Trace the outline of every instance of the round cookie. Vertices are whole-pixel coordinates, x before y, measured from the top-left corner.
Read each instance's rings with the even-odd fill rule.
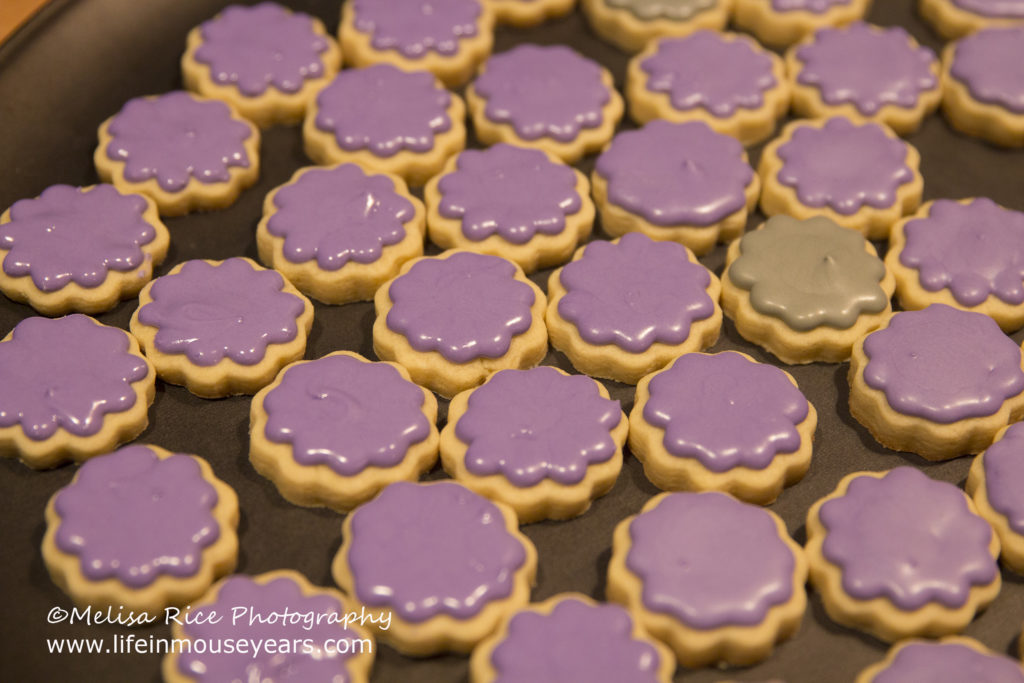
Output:
[[[237,496],[231,488],[215,476],[206,460],[191,455],[174,454],[155,446],[133,445],[84,462],[71,482],[51,497],[46,509],[46,531],[42,545],[43,560],[53,581],[81,607],[134,611],[142,620],[162,618],[165,607],[189,603],[204,593],[217,578],[234,570],[238,552],[237,528],[239,516]]]
[[[896,295],[902,308],[909,310],[922,309],[933,303],[941,303],[991,316],[1007,334],[1024,327],[1024,213],[1007,209],[986,198],[958,200],[938,200],[925,204],[914,216],[902,220],[894,226],[885,260],[888,269],[896,276]]]
[[[749,666],[768,657],[777,643],[793,635],[798,629],[806,607],[807,564],[799,546],[790,538],[782,520],[774,512],[739,501],[721,492],[665,493],[649,500],[640,514],[628,517],[616,527],[606,589],[609,598],[627,606],[640,625],[674,651],[681,665],[692,668],[712,665]]]
[[[930,683],[961,683],[968,680],[974,683],[1024,683],[1024,671],[1020,663],[1004,655],[996,653],[974,639],[964,637],[950,636],[937,641],[913,640],[897,643],[889,652],[884,660],[867,668],[859,674],[855,683],[906,683],[914,681],[926,681]]]
[[[1019,66],[1024,60],[1024,22],[1020,26],[986,28],[947,46],[943,53],[944,88],[942,105],[944,114],[953,127],[966,134],[978,137],[996,145],[1013,148],[1024,148],[1024,74]],[[1024,1],[1019,6],[1024,19]]]
[[[339,34],[346,66],[363,67],[379,63],[390,64],[409,71],[426,71],[432,73],[447,86],[454,88],[466,83],[490,54],[493,46],[494,4],[491,0],[352,0],[343,4]]]
[[[154,267],[163,262],[169,245],[169,233],[159,218],[155,202],[142,195],[123,194],[111,185],[101,184],[82,188],[63,185],[52,185],[36,198],[19,200],[0,216],[0,291],[13,300],[28,304],[43,315],[59,315],[71,312],[98,313],[114,307],[122,299],[133,298],[152,277]]]
[[[1024,417],[1024,373],[1021,350],[989,317],[936,303],[922,310],[895,313],[884,327],[860,339],[854,347],[849,374],[851,414],[883,445],[894,450],[910,451],[930,460],[945,460],[969,453],[978,453],[990,445],[1001,428]]]
[[[679,122],[701,120],[716,131],[736,138],[745,145],[755,144],[771,136],[778,122],[787,112],[790,102],[790,89],[782,59],[741,34],[701,30],[687,36],[663,38],[652,42],[628,64],[625,91],[631,118],[640,125],[659,118]]]
[[[221,209],[231,205],[243,190],[256,182],[259,172],[260,131],[225,102],[203,98],[182,90],[157,96],[136,98],[128,101],[119,112],[102,123],[98,133],[99,143],[93,156],[96,169],[101,181],[114,184],[120,192],[146,195],[154,200],[161,216],[176,216],[199,210]]]
[[[345,518],[342,544],[332,564],[333,578],[358,607],[391,611],[388,627],[372,624],[381,639],[405,655],[425,656],[447,651],[468,653],[514,611],[526,605],[536,572],[537,555],[533,544],[519,530],[515,514],[503,504],[492,502],[452,481],[420,484],[400,481],[385,488],[380,494]]]
[[[0,455],[17,458],[33,469],[49,468],[70,460],[78,462],[113,449],[143,432],[148,424],[148,409],[155,397],[155,370],[143,356],[136,338],[121,329],[106,326],[84,315],[74,314],[58,319],[32,317],[22,320],[0,343]]]
[[[807,552],[811,582],[820,594],[829,618],[845,626],[861,630],[889,643],[910,637],[939,637],[959,632],[998,595],[1002,580],[996,563],[1000,542],[986,521],[977,515],[972,501],[955,485],[933,480],[919,470],[907,466],[881,472],[856,472],[845,476],[834,492],[814,504],[807,513]]]
[[[895,284],[893,276],[877,256],[874,246],[861,235],[822,216],[801,220],[778,214],[730,246],[722,279],[722,307],[745,339],[761,346],[786,363],[841,362],[849,358],[854,344],[860,337],[882,325],[891,313],[891,299]]]
[[[376,318],[373,328],[374,350],[380,359],[398,362],[407,369],[413,381],[449,398],[462,391],[478,385],[494,372],[508,368],[525,369],[537,365],[547,353],[547,334],[543,319],[546,302],[544,293],[526,278],[519,266],[499,257],[460,250],[450,250],[439,256],[416,259],[404,265],[399,276],[380,288],[375,298]]]
[[[700,264],[688,249],[674,242],[656,242],[641,234],[631,233],[611,242],[595,241],[579,249],[572,262],[552,273],[548,285],[549,301],[546,320],[552,346],[563,352],[579,371],[592,376],[633,384],[683,353],[702,350],[716,343],[720,332],[722,314],[718,302],[721,287],[717,277]]]
[[[467,103],[474,125],[475,134],[482,143],[489,145],[501,142],[542,149],[570,163],[602,148],[612,137],[623,112],[623,103],[608,70],[566,46],[522,44],[512,49],[494,56],[482,67],[480,75],[466,90]]]
[[[755,208],[760,190],[760,182],[750,165],[741,144],[729,136],[716,132],[701,121],[678,123],[656,120],[640,129],[620,132],[597,160],[591,180],[603,230],[615,238],[636,231],[656,240],[670,240],[682,244],[699,256],[709,252],[717,242],[728,242],[737,238],[745,228],[748,212]]]
[[[316,163],[326,165],[353,162],[371,172],[387,173],[400,176],[411,186],[421,186],[443,168],[448,158],[465,148],[465,105],[459,96],[444,89],[439,81],[428,73],[404,71],[389,64],[376,64],[369,67],[343,70],[317,95],[314,106],[308,111],[303,127],[304,152]]]
[[[257,227],[257,245],[261,262],[281,273],[303,293],[325,303],[336,304],[372,300],[378,288],[397,273],[405,262],[422,255],[426,227],[422,202],[410,194],[404,181],[396,176],[368,173],[356,164],[348,163],[329,168],[309,167],[297,170],[289,182],[271,191],[264,201],[263,216]]]
[[[674,656],[664,645],[648,636],[628,612],[619,605],[597,603],[587,596],[576,593],[562,593],[543,602],[520,609],[500,626],[497,632],[475,648],[470,660],[470,683],[492,683],[500,681],[628,681],[632,683],[670,683],[675,667]]]
[[[845,227],[859,231],[869,239],[884,239],[896,221],[917,209],[921,201],[923,182],[919,169],[920,155],[913,146],[903,141],[889,127],[873,122],[858,123],[839,116],[827,119],[793,121],[784,128],[782,134],[764,149],[758,170],[762,181],[761,209],[768,216],[783,214],[802,219],[822,215]]]
[[[1000,540],[1003,562],[1015,572],[1024,575],[1024,501],[1020,494],[1024,481],[1024,424],[1016,423],[1000,430],[991,446],[977,457],[972,464],[966,484],[966,491],[971,495],[980,515],[991,524]]]
[[[341,54],[336,41],[327,34],[321,21],[304,13],[291,11],[273,2],[263,2],[254,6],[230,5],[213,18],[190,30],[181,64],[183,80],[187,89],[208,97],[226,101],[246,118],[263,128],[280,122],[291,124],[301,121],[316,92],[326,84],[341,67]]]
[[[785,487],[800,480],[810,466],[817,413],[789,374],[774,366],[758,363],[745,354],[731,351],[717,354],[687,353],[675,360],[671,365],[642,379],[637,387],[636,398],[629,420],[629,449],[643,464],[646,477],[662,490],[722,491],[748,502],[766,505],[774,501]]]
[[[424,191],[430,240],[443,249],[456,248],[504,257],[514,262],[528,273],[565,262],[571,257],[578,244],[591,234],[595,211],[590,195],[590,184],[585,176],[547,152],[500,143],[484,150],[466,150],[449,160],[443,172],[429,181]]]
[[[653,39],[669,36],[683,36],[702,29],[721,31],[725,28],[734,0],[581,0],[581,7],[595,33],[604,40],[627,52],[639,52]]]
[[[140,293],[140,305],[131,318],[130,327],[161,379],[172,384],[184,385],[190,392],[204,398],[216,398],[236,394],[251,394],[270,383],[283,366],[302,357],[313,321],[313,306],[280,273],[262,268],[248,258],[234,257],[224,261],[192,260],[178,265],[167,274],[152,281]]]
[[[572,12],[576,4],[576,0],[488,0],[494,8],[496,22],[522,28],[530,27]]]
[[[822,28],[832,26],[841,26],[863,18],[872,4],[872,0],[734,0],[733,21],[737,27],[756,36],[761,43],[776,48],[784,48],[801,40]]]
[[[786,55],[787,70],[792,86],[792,107],[797,116],[814,117],[844,116],[854,121],[876,121],[887,125],[900,135],[912,133],[919,128],[924,118],[938,108],[942,96],[940,63],[933,50],[922,46],[902,27],[880,27],[858,21],[840,28],[822,28],[800,44],[791,48]]]
[[[272,681],[331,681],[347,683],[367,683],[374,656],[374,643],[370,635],[358,625],[358,615],[349,613],[347,601],[337,590],[312,586],[304,576],[292,570],[278,570],[255,576],[233,575],[217,583],[172,626],[172,637],[176,643],[188,643],[191,647],[173,650],[163,658],[162,674],[166,683],[214,683],[251,680]],[[198,642],[221,643],[228,641],[262,643],[259,652],[195,647]],[[296,643],[303,644],[301,648],[265,648],[266,643]],[[274,618],[270,615],[297,615],[298,619]],[[306,621],[306,615],[317,617],[315,622]],[[246,615],[263,617],[247,620]]]
[[[1020,0],[918,0],[918,11],[945,40],[953,40],[986,28],[997,26],[1019,25],[1024,23],[1024,1]]]
[[[616,481],[622,465],[622,451],[629,424],[617,401],[610,400],[606,389],[598,382],[582,375],[569,375],[557,368],[544,366],[522,371],[504,370],[494,374],[483,385],[457,395],[450,404],[447,423],[441,435],[441,457],[445,470],[456,480],[480,494],[512,507],[522,524],[547,519],[567,519],[584,513],[594,499],[607,493]]]

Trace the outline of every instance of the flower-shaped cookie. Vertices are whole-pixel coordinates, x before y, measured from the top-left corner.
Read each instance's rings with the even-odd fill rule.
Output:
[[[639,52],[654,39],[673,36],[684,36],[702,29],[720,31],[725,28],[733,0],[581,0],[582,9],[595,33],[603,39],[628,52]]]
[[[734,0],[732,21],[739,28],[754,35],[763,44],[777,48],[785,47],[797,42],[824,27],[842,26],[863,18],[871,4],[871,0]]]
[[[973,462],[965,487],[977,506],[979,514],[991,524],[999,537],[1002,548],[1002,558],[1005,564],[1018,573],[1024,574],[1024,498],[1019,493],[1024,482],[1024,424],[1016,423],[1000,431],[992,445]]]
[[[1024,0],[918,0],[918,11],[944,39],[950,40],[959,38],[989,28],[1024,25]]]
[[[972,681],[976,683],[1024,683],[1024,669],[1019,662],[989,649],[976,640],[964,637],[946,637],[937,642],[922,640],[905,641],[894,646],[884,660],[862,671],[855,683],[896,683],[912,681]]]

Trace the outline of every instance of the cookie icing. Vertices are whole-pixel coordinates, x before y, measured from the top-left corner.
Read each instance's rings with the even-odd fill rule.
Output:
[[[397,192],[391,179],[382,175],[370,175],[355,164],[344,164],[333,168],[313,168],[306,171],[295,181],[282,187],[274,194],[273,203],[276,211],[267,221],[267,230],[270,234],[284,239],[282,254],[291,263],[302,263],[315,260],[319,268],[328,271],[337,271],[350,262],[369,264],[376,262],[381,256],[383,248],[400,243],[407,233],[405,224],[415,216],[415,208],[411,202]]]
[[[315,126],[322,131],[333,134],[337,145],[345,151],[367,150],[378,157],[390,158],[401,151],[424,153],[433,150],[436,135],[451,130],[453,123],[447,112],[452,95],[437,83],[433,75],[427,72],[408,72],[383,63],[362,68],[342,70],[317,96]]]
[[[965,306],[978,306],[991,295],[1010,305],[1024,304],[1024,213],[1006,209],[987,198],[976,198],[965,204],[951,200],[937,200],[931,206],[927,216],[908,221],[904,228],[906,242],[899,256],[900,264],[918,271],[919,284],[927,291],[934,292],[948,289],[957,302]]]
[[[262,96],[270,87],[286,94],[298,92],[306,81],[322,77],[325,72],[321,56],[329,47],[327,37],[315,31],[312,17],[303,13],[290,11],[275,3],[265,2],[251,7],[233,5],[200,26],[201,43],[194,52],[195,61],[209,66],[211,79],[219,85],[234,85],[246,97]]]
[[[466,411],[456,424],[455,436],[467,445],[465,464],[468,471],[477,476],[500,474],[515,486],[523,488],[536,485],[546,479],[568,486],[581,483],[590,465],[608,461],[617,452],[617,446],[610,433],[621,422],[620,402],[601,397],[596,382],[582,375],[567,376],[550,367],[538,367],[530,370],[502,370],[470,395]]]
[[[92,582],[113,578],[133,589],[144,588],[163,575],[182,578],[196,575],[202,561],[202,551],[220,537],[221,529],[212,512],[218,500],[217,490],[203,477],[197,461],[189,455],[175,454],[162,459],[147,446],[124,447],[110,454],[93,458],[82,464],[74,481],[57,494],[54,505],[60,520],[54,540],[59,550],[79,557],[81,573]]]
[[[911,611],[936,602],[950,609],[966,605],[972,587],[990,584],[998,575],[998,568],[988,548],[993,533],[987,522],[970,511],[965,494],[954,485],[933,480],[915,468],[899,467],[886,473],[884,477],[860,476],[851,481],[845,494],[823,503],[818,515],[827,532],[822,547],[824,557],[841,570],[843,590],[858,601],[884,597],[901,610]]]
[[[577,213],[582,208],[582,201],[576,187],[577,179],[571,167],[551,161],[544,152],[501,143],[483,150],[466,150],[459,155],[455,170],[440,179],[438,187],[441,196],[438,211],[445,218],[460,220],[463,235],[474,241],[481,241],[495,234],[510,244],[526,244],[536,235],[557,235],[565,229],[566,217]]]
[[[1021,369],[1021,350],[1011,339],[1004,335],[994,320],[982,314],[964,311],[942,304],[933,304],[923,310],[898,312],[892,318],[888,327],[872,333],[865,339],[863,348],[868,360],[863,372],[865,382],[870,387],[883,392],[890,406],[897,412],[945,424],[968,418],[992,415],[998,411],[1005,400],[1018,395],[1024,388],[1024,373]]]
[[[728,39],[719,32],[700,30],[683,37],[663,38],[658,42],[656,52],[641,62],[640,67],[647,75],[645,87],[649,92],[665,93],[676,110],[684,111],[702,109],[719,118],[728,118],[741,109],[757,109],[763,106],[765,92],[778,85],[773,68],[773,61],[769,54],[757,48],[753,42],[739,38]]]
[[[775,11],[784,12],[809,12],[817,14],[822,14],[832,9],[833,7],[849,5],[853,0],[771,0],[772,7]]]
[[[793,597],[795,564],[793,553],[780,536],[774,519],[763,508],[740,502],[724,493],[707,492],[703,493],[674,493],[666,496],[653,508],[638,515],[628,526],[632,543],[625,560],[626,566],[643,583],[642,602],[647,609],[678,619],[691,629],[708,630],[729,626],[753,626],[764,622],[771,608],[785,603]]]
[[[297,318],[304,312],[304,300],[283,290],[285,280],[278,272],[259,268],[245,259],[235,257],[218,263],[197,260],[187,261],[179,271],[156,279],[149,290],[152,301],[139,308],[137,320],[146,325],[157,328],[154,344],[157,350],[166,354],[184,354],[191,363],[201,366],[213,366],[226,358],[243,365],[253,365],[263,361],[268,345],[291,342],[298,333]]]
[[[1005,108],[1015,114],[1024,115],[1024,45],[1024,27],[992,27],[981,30],[958,41],[955,46],[950,71],[951,76],[965,85],[973,98],[981,102]],[[1020,16],[1024,17],[1024,1],[1020,5]]]
[[[514,337],[527,331],[532,323],[531,308],[535,299],[534,291],[525,282],[515,279],[516,269],[512,263],[498,257],[474,253],[460,252],[446,258],[427,258],[417,262],[405,273],[392,281],[388,292],[393,305],[387,313],[386,324],[391,331],[403,335],[414,349],[421,352],[435,351],[451,362],[464,363],[480,358],[498,358],[507,353]]]
[[[1024,424],[1018,423],[1011,426],[1002,437],[987,449],[983,459],[986,493],[990,504],[994,510],[1006,518],[1010,527],[1015,533],[1024,535],[1024,498],[1019,494],[1024,480]]]
[[[574,598],[567,598],[558,603],[548,614],[526,611],[518,613],[509,620],[506,636],[493,650],[489,661],[496,672],[495,683],[521,683],[527,681],[629,681],[633,683],[658,683],[661,658],[653,646],[632,636],[633,620],[625,608],[612,604],[590,604]]]
[[[75,314],[57,319],[34,317],[24,319],[14,328],[9,339],[0,343],[0,427],[5,428],[20,426],[25,435],[36,441],[47,439],[62,429],[75,436],[86,437],[97,434],[102,428],[106,414],[126,411],[135,405],[137,399],[132,384],[147,377],[150,368],[141,356],[130,353],[130,339],[123,330],[99,325],[86,315]]]
[[[365,362],[347,355],[331,355],[310,362],[292,366],[284,372],[279,384],[265,396],[263,407],[267,414],[265,437],[272,442],[290,444],[293,459],[303,466],[326,465],[339,475],[354,476],[369,467],[387,468],[400,464],[411,446],[426,439],[430,433],[430,422],[423,412],[424,395],[421,389],[403,378],[394,367],[386,364]]]
[[[793,453],[801,447],[801,438],[796,428],[809,415],[808,401],[781,369],[747,359],[734,351],[711,355],[696,353],[683,355],[670,366],[653,377],[648,386],[650,394],[643,410],[643,417],[650,424],[665,431],[663,443],[668,452],[677,457],[695,459],[712,472],[722,473],[737,467],[764,470],[778,453]]]
[[[3,272],[10,277],[30,277],[36,288],[44,292],[55,292],[72,283],[85,288],[94,288],[105,282],[109,272],[127,272],[142,267],[148,257],[141,248],[156,239],[156,229],[143,218],[148,205],[141,196],[122,194],[111,185],[100,184],[87,189],[63,185],[50,186],[37,198],[20,200],[10,208],[9,223],[0,224],[0,249],[8,252],[2,261]]]
[[[872,678],[872,683],[905,683],[917,681],[931,683],[961,683],[968,680],[974,683],[1024,683],[1024,672],[1019,664],[1008,657],[984,653],[960,643],[950,642],[933,642],[917,641],[902,647],[896,654],[892,662]]]
[[[639,19],[649,21],[664,19],[679,21],[684,21],[692,18],[703,12],[712,9],[718,4],[718,0],[603,0],[610,7],[627,10]]]
[[[783,164],[778,173],[779,182],[794,189],[800,202],[812,208],[828,207],[842,215],[852,215],[864,207],[884,209],[894,205],[900,186],[914,181],[914,172],[907,164],[907,145],[900,139],[888,136],[882,127],[874,123],[857,124],[843,117],[832,117],[821,128],[805,124],[795,128],[790,139],[778,147],[777,153]]]
[[[983,16],[995,18],[1024,18],[1024,0],[952,0],[953,4],[967,11]]]
[[[344,605],[333,595],[320,591],[312,595],[304,594],[299,584],[289,577],[279,577],[263,583],[243,575],[235,575],[220,583],[216,599],[211,603],[193,608],[189,613],[190,619],[182,628],[182,638],[213,643],[229,639],[257,642],[307,641],[313,650],[262,651],[228,652],[222,650],[197,652],[197,647],[181,653],[177,662],[178,672],[202,683],[242,680],[275,681],[330,681],[334,683],[352,683],[346,662],[355,654],[337,646],[337,641],[355,641],[363,637],[339,623],[347,612]],[[283,613],[315,616],[314,621],[274,619],[249,619],[248,615],[268,616]],[[233,621],[232,616],[236,607],[246,615]],[[213,614],[222,618],[213,624]]]
[[[794,330],[807,331],[823,326],[849,330],[862,314],[876,314],[885,311],[889,303],[889,297],[880,285],[886,274],[884,263],[865,249],[866,241],[859,233],[842,227],[826,217],[815,217],[803,221],[779,214],[769,218],[762,228],[745,234],[741,239],[738,258],[728,267],[729,278],[737,287],[749,291],[751,306],[759,313],[779,319]]]
[[[714,132],[706,123],[698,121],[679,123],[655,120],[640,129],[619,133],[596,161],[595,171],[607,182],[608,200],[658,226],[711,226],[747,206],[746,189],[753,179],[753,171],[745,158],[742,144],[732,137]]]
[[[528,559],[524,545],[506,529],[503,514],[494,503],[456,483],[413,484],[407,481],[388,485],[376,498],[356,509],[351,516],[351,530],[347,561],[353,577],[355,597],[364,605],[391,609],[400,619],[419,624],[435,616],[445,615],[461,620],[475,617],[488,603],[511,596],[516,573]]]
[[[127,102],[110,121],[107,131],[111,137],[105,151],[110,160],[124,163],[123,172],[126,181],[142,183],[153,178],[164,192],[177,192],[184,190],[191,180],[206,184],[230,181],[230,168],[249,168],[251,163],[244,142],[254,135],[251,125],[233,117],[228,104],[214,100],[201,100],[181,90],[153,97],[136,98]]]
[[[585,129],[600,127],[604,121],[603,107],[611,101],[610,86],[604,83],[602,66],[567,47],[559,45],[546,46],[524,44],[492,57],[486,64],[485,71],[477,78],[472,87],[477,94],[486,100],[485,115],[490,121],[511,125],[520,139],[533,140],[548,137],[561,142],[571,142]]]
[[[369,34],[372,47],[379,51],[395,50],[408,59],[422,59],[432,52],[444,56],[457,55],[460,40],[478,35],[477,23],[482,12],[481,0],[353,0],[354,26],[360,33]]]
[[[796,83],[815,87],[824,103],[831,106],[851,104],[863,115],[872,116],[888,105],[910,109],[916,106],[922,93],[935,90],[939,86],[937,57],[930,48],[913,44],[911,35],[901,27],[879,28],[860,21],[838,28],[825,27],[815,31],[812,42],[799,46],[794,54],[800,63]]]

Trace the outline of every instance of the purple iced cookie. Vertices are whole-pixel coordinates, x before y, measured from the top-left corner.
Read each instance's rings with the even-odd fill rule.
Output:
[[[986,450],[983,459],[984,478],[988,502],[994,511],[1005,517],[1011,532],[1024,537],[1024,498],[1020,494],[1024,481],[1024,423],[1017,423],[1010,426],[1002,436]]]
[[[938,642],[916,640],[895,647],[884,662],[870,668],[870,675],[857,679],[863,683],[965,683],[1024,683],[1024,673],[1019,662],[1007,657],[988,650],[979,642],[965,638],[951,638]]]
[[[377,51],[396,51],[406,59],[422,59],[433,53],[447,57],[455,56],[459,51],[460,41],[477,35],[480,30],[479,21],[484,11],[480,0],[352,0],[353,25],[356,31],[369,37],[370,46]]]
[[[963,10],[986,18],[997,19],[1024,19],[1024,0],[950,0],[955,6]]]
[[[1004,109],[1013,115],[1024,116],[1024,48],[1024,26],[985,28],[956,42],[952,48],[952,61],[947,63],[950,75],[954,80],[965,86],[971,97],[979,102]],[[1024,18],[1024,0],[1011,5],[1007,0],[1007,7],[1013,7],[1017,17]],[[958,0],[965,4],[969,0]]]

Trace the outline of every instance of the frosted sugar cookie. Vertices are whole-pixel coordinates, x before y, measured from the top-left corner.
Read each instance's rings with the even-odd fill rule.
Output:
[[[609,399],[607,390],[599,383],[582,375],[569,375],[556,368],[543,366],[527,370],[503,370],[491,376],[483,385],[455,396],[449,408],[447,424],[441,436],[441,458],[446,471],[467,487],[513,508],[522,524],[545,519],[564,519],[580,515],[589,508],[592,500],[608,492],[619,474],[628,424],[618,402]]]
[[[1024,23],[1024,2],[1020,0],[918,0],[918,11],[944,39],[950,40],[960,38],[971,33],[993,26],[1016,25]]]
[[[891,449],[913,452],[929,460],[943,460],[981,451],[990,445],[1001,428],[1024,417],[1024,373],[1020,346],[1004,335],[991,317],[934,303],[921,311],[896,312],[884,327],[859,340],[854,347],[849,374],[851,414],[881,443]]]
[[[277,123],[298,123],[316,94],[341,67],[341,54],[336,41],[327,34],[321,21],[304,13],[291,11],[273,2],[264,2],[254,6],[232,5],[190,31],[181,64],[185,87],[206,97],[224,100],[250,121],[264,127]]]
[[[930,683],[960,683],[964,681],[975,683],[1024,683],[1024,670],[1017,661],[993,651],[974,639],[963,637],[946,637],[937,642],[921,640],[904,641],[896,644],[889,652],[884,660],[862,671],[855,683],[903,683],[915,681],[926,681]]]
[[[519,532],[517,520],[511,509],[487,499],[452,481],[419,484],[400,482],[389,485],[381,494],[345,518],[342,545],[331,568],[336,582],[357,605],[372,610],[389,610],[392,618],[386,630],[373,623],[379,637],[405,655],[424,656],[446,651],[467,653],[512,613],[527,604],[536,569],[537,556],[533,544]]]
[[[99,177],[126,193],[144,194],[154,200],[161,215],[174,216],[197,210],[221,209],[233,204],[242,190],[257,182],[259,166],[260,131],[225,102],[203,98],[183,91],[176,91],[157,96],[136,98],[127,102],[118,113],[104,121],[99,130],[99,143],[94,154],[94,161]]]
[[[1024,508],[1020,494],[1021,488],[1024,483],[1024,424],[1016,423],[1000,431],[992,444],[973,461],[965,489],[972,497],[980,515],[992,525],[1000,540],[1003,562],[1017,573],[1024,574]]]
[[[595,33],[603,39],[628,52],[640,52],[650,40],[663,37],[686,35],[701,29],[724,30],[734,0],[581,0],[581,7]]]
[[[142,195],[123,194],[111,185],[102,184],[85,188],[57,185],[47,188],[38,198],[19,200],[0,216],[0,291],[13,300],[26,303],[45,315],[58,315],[70,312],[97,313],[110,309],[120,300],[134,297],[152,277],[153,268],[164,261],[169,243],[169,233],[159,218],[155,202]]]
[[[915,468],[901,467],[883,472],[856,472],[846,476],[834,492],[814,504],[807,515],[807,551],[812,585],[820,592],[828,615],[838,623],[867,632],[887,643],[910,637],[939,637],[959,632],[997,596],[1002,582],[996,562],[1000,543],[986,521],[977,515],[969,498],[955,485],[933,480]]]
[[[69,460],[80,461],[107,452],[139,435],[148,425],[148,409],[155,397],[155,373],[152,366],[142,355],[137,340],[125,331],[104,325],[84,315],[75,314],[57,319],[30,317],[20,322],[0,343],[0,455],[19,458],[28,466],[37,469],[52,467]]]
[[[753,34],[764,44],[779,48],[788,46],[801,40],[821,28],[831,26],[841,26],[864,17],[871,5],[871,0],[734,0],[733,21],[737,27]]]
[[[193,455],[175,454],[154,446],[132,445],[85,462],[77,472],[73,481],[52,496],[46,510],[47,529],[42,546],[43,559],[53,581],[79,605],[147,613],[151,619],[163,618],[166,606],[187,604],[204,593],[217,578],[235,569],[238,549],[236,530],[239,516],[237,496],[232,489],[215,476],[207,462]]]
[[[489,0],[494,7],[496,23],[511,25],[517,27],[530,27],[541,23],[549,19],[557,18],[569,13],[575,8],[576,0]]]

